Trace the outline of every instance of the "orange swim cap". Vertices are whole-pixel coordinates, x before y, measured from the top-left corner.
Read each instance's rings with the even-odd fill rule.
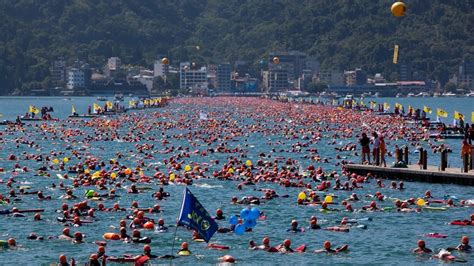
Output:
[[[63,264],[67,263],[67,257],[63,254],[62,253],[59,257],[59,262],[61,263],[65,263]]]
[[[329,241],[325,241],[324,244],[323,243],[325,249],[327,249],[331,248],[331,243]]]
[[[264,237],[262,241],[263,244],[265,245],[269,245],[270,241],[271,240],[267,237]]]
[[[469,239],[468,236],[464,236],[461,238],[461,242],[464,244],[468,244],[469,243]]]
[[[188,243],[186,242],[182,242],[181,247],[181,249],[188,249]]]
[[[63,230],[63,234],[68,235],[70,234],[70,229],[68,228],[64,228]]]
[[[220,259],[222,262],[235,263],[236,259],[229,255],[226,255],[220,258]]]
[[[105,247],[103,246],[99,246],[98,248],[98,252],[101,253],[105,253]]]

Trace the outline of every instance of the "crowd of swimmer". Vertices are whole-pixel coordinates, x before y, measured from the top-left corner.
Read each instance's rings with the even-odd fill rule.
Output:
[[[169,183],[192,186],[195,180],[209,178],[225,181],[238,181],[237,190],[260,183],[278,184],[292,194],[299,192],[295,205],[321,205],[321,211],[372,212],[391,210],[402,212],[418,212],[431,203],[447,207],[458,206],[473,207],[473,201],[434,200],[429,190],[424,197],[393,201],[393,207],[379,207],[379,203],[391,200],[378,191],[373,195],[359,195],[356,190],[368,185],[376,189],[384,188],[385,184],[371,175],[361,176],[345,171],[344,166],[353,158],[359,160],[359,152],[370,158],[370,151],[363,144],[374,143],[389,156],[393,156],[380,142],[402,140],[408,141],[413,146],[419,146],[426,137],[422,128],[408,127],[400,117],[378,116],[369,111],[360,112],[328,106],[282,103],[264,99],[212,98],[173,100],[172,105],[197,109],[201,106],[215,106],[217,110],[208,112],[209,119],[199,119],[199,112],[182,114],[171,107],[158,112],[140,112],[109,118],[96,118],[87,121],[75,120],[10,126],[0,133],[0,143],[11,153],[6,157],[8,168],[0,168],[2,175],[0,200],[5,206],[1,214],[20,218],[32,214],[34,221],[41,221],[43,209],[18,209],[14,204],[33,195],[40,201],[58,203],[58,226],[62,227],[57,236],[41,236],[31,232],[29,240],[63,239],[78,244],[84,243],[84,235],[79,231],[71,232],[72,227],[79,229],[112,212],[123,212],[123,219],[116,221],[115,231],[105,234],[94,242],[99,246],[97,252],[90,255],[89,265],[101,265],[107,262],[133,262],[138,266],[152,259],[168,259],[191,254],[187,242],[182,242],[177,254],[154,255],[149,244],[154,240],[142,234],[144,230],[168,230],[163,219],[154,219],[147,216],[163,212],[160,202],[171,195],[164,190]],[[320,229],[338,232],[347,232],[352,228],[364,228],[362,221],[345,217],[332,226],[322,227],[314,215],[308,219],[308,227],[300,227],[298,220],[293,220],[288,231],[294,233]],[[51,183],[51,188],[64,194],[58,200],[38,189],[17,185],[17,177],[28,173],[42,179],[58,174],[59,180]],[[293,249],[289,238],[276,245],[270,245],[270,237],[264,237],[261,246],[250,240],[249,249],[283,253],[306,252],[306,244]],[[262,196],[229,197],[231,204],[256,205],[293,196],[279,195],[272,189],[260,189]],[[124,241],[144,244],[142,254],[130,255],[106,254],[106,241]],[[133,144],[133,149],[117,152],[112,159],[105,159],[87,150],[93,145],[108,142],[116,146],[122,143]],[[106,207],[124,193],[133,194],[149,193],[156,202],[152,207],[142,207],[134,200],[129,208],[113,202],[112,207]],[[268,151],[257,154],[259,159],[253,162],[246,159],[252,149],[246,142],[254,133],[268,138],[266,145],[272,147]],[[433,257],[445,260],[459,260],[450,253],[455,250],[462,252],[471,250],[468,236],[462,236],[459,246],[444,249]],[[335,248],[327,239],[316,253],[336,253],[349,251],[349,245],[345,244]],[[298,153],[307,166],[303,169],[297,160],[287,157],[271,157],[274,152]],[[338,153],[334,156],[325,156],[318,152],[317,144],[333,146]],[[45,152],[34,152],[51,142],[64,143],[64,149]],[[0,241],[0,247],[13,249],[23,241],[12,238]],[[218,233],[232,233],[235,227],[224,223],[219,226]],[[387,188],[404,191],[405,183],[392,181]],[[431,253],[421,239],[414,253]],[[76,264],[74,260],[68,260],[65,254],[59,254],[59,265]],[[474,225],[474,214],[469,219],[454,221],[455,225]],[[338,202],[332,191],[347,191],[348,197]],[[135,164],[121,164],[123,158],[135,155]],[[372,141],[360,133],[370,131],[379,133]],[[216,209],[215,220],[226,220],[222,209]],[[228,246],[210,243],[207,248],[228,250]],[[350,140],[361,136],[360,142],[341,145],[340,140]],[[190,230],[190,238],[195,241],[202,240],[197,232]],[[221,262],[236,262],[234,257],[227,255],[220,258]],[[160,185],[157,190],[142,189],[143,184]],[[361,198],[372,199],[369,205],[359,207]],[[163,159],[161,168],[151,163],[158,157]],[[74,193],[80,188],[87,188],[85,195]],[[218,108],[233,106],[234,110],[225,112]],[[190,164],[191,158],[197,157],[203,162]],[[189,146],[179,146],[176,142],[186,140]],[[323,171],[333,167],[340,167],[341,171]],[[33,162],[36,168],[27,167],[25,162]],[[436,142],[428,142],[434,150],[437,146]],[[331,207],[339,203],[344,209]],[[171,129],[182,133],[168,134]],[[228,145],[237,140],[241,145]],[[263,211],[258,219],[266,219]],[[322,199],[317,192],[326,192]]]

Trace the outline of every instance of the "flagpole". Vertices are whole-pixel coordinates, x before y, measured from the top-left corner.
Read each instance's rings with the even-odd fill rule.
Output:
[[[175,227],[176,227],[173,237],[173,240],[171,249],[170,260],[170,265],[172,265],[172,261],[174,257],[173,252],[174,252],[174,248],[176,237],[178,226],[178,225],[177,223]]]

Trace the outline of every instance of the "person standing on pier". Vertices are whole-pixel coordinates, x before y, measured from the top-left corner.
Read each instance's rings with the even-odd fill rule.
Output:
[[[465,154],[466,155],[470,156],[471,152],[471,146],[468,142],[467,139],[464,139],[462,144],[461,151],[461,158],[464,158]]]
[[[365,132],[360,135],[362,136],[359,141],[361,145],[362,149],[362,163],[363,165],[366,160],[366,156],[367,156],[367,160],[370,165],[370,148],[369,143],[370,145],[370,139],[368,138],[366,133]]]
[[[383,162],[384,167],[386,167],[385,155],[387,151],[386,146],[384,139],[385,138],[381,135],[379,138],[380,146],[379,144],[380,161],[380,166]]]
[[[377,164],[378,161],[377,158],[380,158],[380,140],[378,135],[375,131],[372,133],[373,139],[373,148],[372,152],[373,156],[373,163],[376,164]],[[369,158],[369,162],[370,164],[370,160]]]

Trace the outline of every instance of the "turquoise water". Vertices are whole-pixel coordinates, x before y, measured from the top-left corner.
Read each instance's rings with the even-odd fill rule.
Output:
[[[155,173],[154,167],[165,173],[173,170],[162,161],[183,152],[178,149],[166,154],[162,134],[169,136],[170,146],[189,148],[190,157],[180,159],[185,164],[209,164],[209,170],[203,175],[209,178],[214,170],[220,170],[230,156],[256,163],[261,152],[272,156],[271,161],[278,157],[283,162],[288,158],[294,159],[303,170],[309,165],[320,166],[326,171],[341,171],[334,147],[352,142],[360,130],[355,127],[351,136],[332,138],[338,123],[321,123],[331,128],[322,130],[319,141],[309,141],[307,131],[315,132],[318,126],[313,116],[308,115],[310,109],[292,104],[277,104],[249,99],[213,100],[214,106],[208,106],[209,100],[175,101],[165,108],[128,113],[118,131],[122,137],[139,121],[151,126],[139,143],[154,143],[153,159],[145,159],[144,154],[136,152],[135,143],[108,141],[82,142],[84,135],[100,134],[82,123],[72,124],[65,122],[56,123],[56,129],[76,128],[83,131],[82,136],[62,139],[33,126],[27,126],[25,132],[3,132],[0,154],[0,167],[11,170],[16,161],[6,161],[7,155],[12,154],[22,157],[23,152],[34,154],[47,154],[52,151],[65,152],[59,158],[67,156],[72,158],[69,165],[83,161],[72,156],[69,146],[75,149],[84,148],[80,151],[82,158],[91,155],[106,161],[115,157],[117,152],[124,154],[119,163],[133,168],[140,160],[145,162],[144,173],[149,177]],[[473,210],[467,207],[455,207],[446,211],[411,213],[383,212],[369,213],[362,212],[348,213],[344,212],[322,213],[318,207],[296,205],[296,197],[302,188],[286,188],[274,183],[260,183],[237,190],[238,181],[221,181],[210,178],[195,180],[190,189],[212,215],[217,207],[222,209],[227,217],[239,213],[244,206],[229,204],[231,197],[260,196],[259,188],[272,188],[280,195],[289,195],[289,198],[277,198],[257,207],[267,215],[267,220],[259,221],[253,232],[242,235],[216,233],[211,241],[232,247],[229,251],[208,250],[203,243],[192,242],[190,232],[180,228],[177,232],[176,249],[183,240],[189,242],[193,256],[177,259],[173,262],[179,265],[202,264],[216,264],[220,256],[231,254],[243,265],[298,264],[380,264],[389,265],[412,264],[439,264],[438,260],[417,256],[411,253],[418,239],[425,239],[428,247],[434,249],[457,245],[462,234],[473,237],[472,228],[447,225],[450,220],[467,219]],[[61,182],[54,174],[66,172],[55,169],[50,171],[51,177],[34,177],[34,171],[17,174],[15,186],[26,185],[52,196],[52,201],[38,201],[35,195],[20,196],[22,200],[9,206],[21,209],[44,208],[43,221],[33,221],[32,213],[23,219],[0,215],[0,239],[16,238],[21,247],[0,252],[0,265],[10,265],[15,263],[36,265],[56,262],[59,254],[63,253],[83,263],[98,247],[93,241],[100,240],[104,232],[117,232],[110,225],[117,226],[127,213],[96,212],[96,222],[72,229],[71,232],[80,231],[86,235],[86,243],[79,245],[56,239],[39,241],[27,240],[26,236],[32,232],[45,237],[59,235],[64,227],[55,220],[58,215],[55,211],[63,202],[72,203],[58,198],[65,192],[50,187]],[[363,201],[352,204],[357,209],[369,204],[372,199],[363,196],[378,191],[390,198],[404,199],[420,197],[429,189],[437,200],[449,194],[460,199],[474,199],[474,191],[469,187],[411,182],[405,182],[406,189],[402,191],[376,187],[374,180],[361,189],[348,192],[330,190],[339,202],[355,191]],[[142,207],[149,207],[159,203],[164,213],[147,215],[155,219],[162,217],[168,225],[174,223],[178,214],[184,186],[178,185],[165,186],[165,190],[171,194],[169,198],[159,202],[151,197],[151,191],[135,195],[125,192],[131,183],[126,181],[123,189],[117,189],[118,200],[104,200],[105,207],[110,207],[116,202],[128,209],[134,199]],[[60,98],[0,98],[0,111],[4,119],[14,119],[17,115],[25,112],[30,104],[37,106],[50,105],[55,109],[54,117],[66,118],[73,103],[82,114],[95,98],[74,98],[67,100]],[[351,218],[371,217],[374,221],[362,222],[368,226],[368,230],[354,229],[347,233],[318,230],[295,234],[285,232],[292,219],[297,219],[301,226],[307,227],[311,215],[316,215],[321,226],[332,226],[344,216]],[[379,99],[391,103],[412,104],[416,109],[428,104],[434,111],[437,106],[443,106],[446,111],[457,110],[466,114],[472,112],[472,100],[464,98],[443,99],[439,98]],[[289,237],[295,247],[304,243],[308,245],[308,252],[303,254],[278,254],[247,250],[250,238],[259,243],[263,236],[270,236],[272,245],[276,245]],[[142,231],[142,235],[152,237],[152,252],[161,255],[170,253],[174,230],[164,233]],[[106,246],[107,255],[141,254],[142,244],[126,244],[112,240]],[[348,244],[350,252],[336,255],[314,254],[309,251],[321,248],[324,240],[330,240],[334,246]],[[209,153],[204,157],[192,153],[218,147],[222,142],[228,149],[239,148],[246,156],[241,158],[241,153]],[[308,158],[310,148],[317,148],[321,158],[328,158],[329,163],[319,163]],[[200,112],[206,112],[209,118],[219,120],[222,126],[212,127],[211,123],[197,120]],[[43,166],[41,162],[19,160],[19,165],[34,169]],[[17,137],[39,144],[37,148],[21,144],[17,147],[13,143]],[[431,231],[448,235],[447,239],[431,239],[423,236]],[[359,161],[353,152],[339,152],[345,160]],[[454,255],[473,263],[473,254],[459,254],[454,251]],[[298,141],[309,145],[298,152],[293,149]],[[404,140],[388,140],[388,150]],[[81,199],[86,188],[80,187],[73,192]],[[0,185],[0,193],[7,196],[9,190],[4,183]],[[12,172],[0,174],[0,179],[6,183]],[[459,140],[445,142],[457,150]],[[213,135],[218,140],[210,145],[204,142]],[[200,132],[196,137],[188,139],[184,136],[191,132]],[[137,186],[151,186],[155,192],[160,185],[154,183]],[[379,206],[394,206],[389,199]],[[152,264],[169,263],[155,259]],[[227,221],[218,221],[221,226],[228,226]],[[72,180],[65,180],[64,185],[72,185]],[[453,166],[458,156],[451,156]],[[394,158],[388,158],[387,163],[391,164]],[[384,180],[385,185],[389,186],[389,180]],[[307,179],[313,186],[318,184]],[[97,202],[90,202],[93,208]],[[336,145],[329,144],[335,139]],[[103,123],[112,118],[104,118]],[[214,160],[221,161],[216,166]],[[154,136],[155,140],[145,139]],[[265,121],[260,119],[268,115]],[[228,128],[236,129],[232,133]],[[183,171],[172,171],[178,174]]]

